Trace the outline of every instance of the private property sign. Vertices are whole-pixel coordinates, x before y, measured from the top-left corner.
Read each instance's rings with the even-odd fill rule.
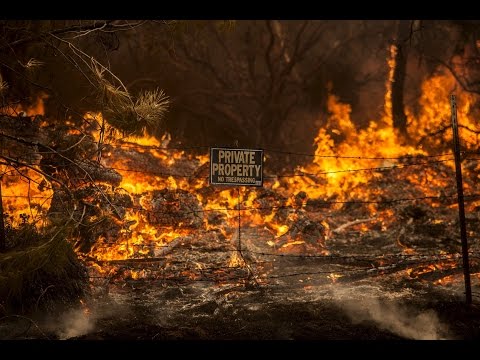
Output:
[[[263,150],[255,149],[220,148],[210,148],[210,183],[216,185],[232,185],[255,186],[263,186]]]

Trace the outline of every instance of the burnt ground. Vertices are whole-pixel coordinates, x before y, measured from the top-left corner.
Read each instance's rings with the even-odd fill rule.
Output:
[[[480,336],[480,306],[478,300],[480,285],[478,275],[472,276],[474,303],[470,308],[465,306],[464,287],[461,266],[448,260],[444,269],[437,263],[436,271],[425,271],[425,263],[435,263],[435,257],[418,246],[414,256],[404,257],[400,248],[393,259],[384,256],[380,262],[378,254],[392,248],[392,242],[385,237],[376,238],[374,233],[364,234],[351,232],[340,235],[330,241],[329,254],[309,257],[281,256],[266,256],[276,253],[259,239],[266,235],[258,229],[244,229],[243,234],[243,253],[249,266],[207,268],[193,261],[209,260],[207,256],[234,250],[235,234],[231,242],[205,237],[195,240],[194,247],[188,238],[169,254],[167,263],[158,259],[124,262],[113,277],[92,282],[93,293],[84,306],[76,306],[56,316],[33,314],[26,317],[11,317],[2,319],[0,326],[0,339],[32,340],[36,339],[93,341],[98,340],[146,341],[199,340],[303,340],[312,341],[347,340],[400,340],[421,339],[478,340]],[[129,275],[134,267],[142,268],[146,276],[135,280]],[[348,249],[357,256],[336,256]],[[224,244],[225,249],[219,249],[220,243]]]
[[[306,286],[300,281],[259,288],[230,284],[217,285],[200,281],[175,285],[158,282],[137,280],[126,282],[122,285],[111,287],[109,293],[91,299],[87,314],[83,308],[66,311],[62,316],[46,318],[35,314],[29,320],[17,318],[3,321],[0,328],[2,339],[18,339],[22,340],[47,339],[138,341],[209,340],[282,340],[310,341],[351,340],[386,340],[431,339],[478,340],[480,336],[480,308],[477,303],[468,309],[456,289],[434,288],[420,284],[395,290],[379,281],[359,281],[350,283],[320,284],[312,281]]]
[[[388,340],[415,339],[478,339],[480,335],[480,312],[477,305],[468,310],[460,299],[439,297],[445,295],[423,292],[423,299],[413,296],[411,291],[405,290],[401,293],[390,293],[390,298],[382,298],[379,293],[382,289],[368,285],[362,285],[343,287],[339,290],[333,287],[311,288],[304,294],[288,289],[271,289],[261,290],[233,289],[227,286],[213,291],[210,287],[186,287],[180,286],[159,292],[144,284],[137,283],[133,291],[138,294],[126,304],[109,300],[94,312],[100,315],[90,333],[74,338],[90,340],[300,340]]]
[[[272,191],[266,190],[257,197],[259,212],[263,220],[276,207],[275,222],[289,226],[289,233],[275,237],[273,229],[264,223],[250,227],[246,209],[242,211],[242,232],[237,234],[231,220],[222,213],[208,211],[208,225],[217,226],[217,230],[205,230],[204,220],[196,217],[201,208],[192,195],[181,191],[151,193],[148,213],[170,214],[172,218],[148,216],[147,221],[155,227],[181,222],[191,227],[190,235],[177,238],[163,248],[140,248],[133,258],[119,261],[87,262],[91,269],[91,295],[83,305],[77,304],[51,315],[40,313],[3,317],[0,322],[0,340],[69,340],[86,343],[98,340],[168,342],[172,340],[295,340],[386,340],[433,339],[478,340],[480,336],[480,241],[480,215],[478,207],[468,212],[468,219],[474,304],[469,309],[465,305],[457,215],[452,196],[438,197],[436,207],[417,202],[406,206],[386,201],[378,212],[391,218],[385,221],[372,215],[367,203],[346,204],[340,213],[333,202],[309,201],[297,193],[292,206],[286,207],[287,199]],[[385,199],[422,197],[426,195],[421,188],[413,188],[401,171],[397,177],[381,177],[377,185]],[[112,229],[112,240],[119,242],[119,229]],[[174,208],[178,196],[186,208]],[[107,273],[95,273],[97,264]],[[168,202],[155,201],[164,197]],[[207,187],[204,195],[213,190]],[[294,245],[300,239],[305,243]]]

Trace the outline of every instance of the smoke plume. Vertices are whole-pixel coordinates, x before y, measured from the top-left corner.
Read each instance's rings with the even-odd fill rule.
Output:
[[[422,340],[436,340],[448,338],[448,329],[446,325],[442,323],[434,310],[428,309],[418,309],[403,304],[401,299],[409,295],[404,292],[390,293],[387,297],[388,292],[373,286],[345,287],[340,287],[336,284],[331,288],[333,299],[345,312],[349,316],[353,323],[373,322],[376,326],[382,329],[387,330],[404,338]]]
[[[89,312],[82,308],[78,309],[74,309],[67,312],[60,318],[59,326],[57,331],[59,339],[63,340],[78,337],[87,334],[94,330],[95,324],[95,317]]]

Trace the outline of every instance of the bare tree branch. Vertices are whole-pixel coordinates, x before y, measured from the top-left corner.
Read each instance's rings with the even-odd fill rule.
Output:
[[[431,57],[430,56],[426,58],[428,58],[438,63],[446,68],[454,77],[459,85],[461,86],[463,90],[467,92],[476,94],[480,94],[480,90],[471,89],[468,84],[465,81],[453,68],[453,67],[446,62],[440,59]]]
[[[42,175],[51,181],[56,183],[63,187],[73,200],[73,195],[70,190],[68,186],[61,181],[52,176],[38,168],[30,164],[19,161],[16,159],[7,156],[1,155],[0,154],[0,158],[4,159],[6,161],[1,163],[3,165],[11,166],[15,168],[21,167],[25,167],[30,169]]]
[[[0,46],[0,51],[8,47],[13,48],[32,42],[40,41],[46,36],[60,37],[66,34],[73,33],[77,34],[69,39],[74,39],[88,35],[95,31],[112,32],[129,30],[142,25],[147,21],[140,21],[132,23],[119,24],[114,20],[106,20],[98,22],[94,21],[90,24],[86,25],[72,25],[67,27],[45,32],[32,34],[31,36],[14,41]]]

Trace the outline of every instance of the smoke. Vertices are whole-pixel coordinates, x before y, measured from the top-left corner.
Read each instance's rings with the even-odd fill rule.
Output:
[[[432,340],[447,339],[448,335],[448,329],[446,325],[441,322],[434,310],[429,309],[425,310],[421,310],[402,304],[400,299],[406,295],[405,293],[391,293],[387,296],[388,292],[383,291],[374,286],[343,287],[333,286],[332,291],[333,300],[340,306],[355,324],[366,322],[373,322],[376,326],[380,328],[409,339],[424,340]]]
[[[415,315],[412,311],[396,303],[389,302],[385,302],[379,299],[370,299],[366,301],[358,302],[351,301],[344,304],[346,312],[351,318],[353,322],[374,321],[380,328],[388,330],[401,336],[406,338],[422,340],[437,340],[443,338],[443,326],[433,310],[428,310]]]
[[[59,339],[63,340],[81,336],[92,332],[95,327],[95,323],[96,317],[91,314],[87,309],[83,308],[74,309],[67,312],[61,316],[57,325],[57,329],[56,331]]]

